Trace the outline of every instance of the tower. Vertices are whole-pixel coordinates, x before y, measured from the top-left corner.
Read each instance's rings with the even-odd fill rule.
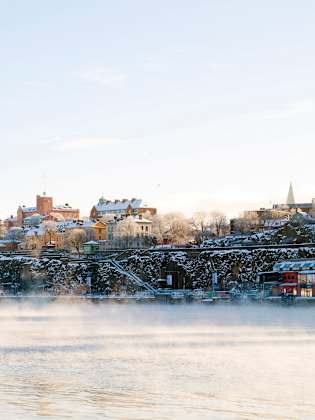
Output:
[[[45,193],[42,195],[37,195],[36,200],[36,211],[41,215],[48,215],[52,212],[53,206],[53,201],[52,197],[48,197]]]
[[[288,194],[286,203],[288,206],[293,205],[295,204],[295,200],[294,195],[292,182],[291,181]]]

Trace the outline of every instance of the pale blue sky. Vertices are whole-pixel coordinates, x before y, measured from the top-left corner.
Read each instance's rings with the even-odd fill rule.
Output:
[[[311,0],[244,1],[240,0],[168,0],[152,1],[146,0],[84,1],[0,0],[0,99],[1,191],[0,216],[4,217],[15,211],[18,204],[34,205],[36,193],[43,190],[43,172],[47,175],[46,190],[59,202],[67,202],[82,209],[82,214],[87,214],[102,192],[109,199],[139,196],[162,211],[179,210],[189,214],[196,210],[222,209],[232,216],[244,208],[268,205],[270,201],[284,201],[290,179],[294,182],[296,199],[308,202],[315,194],[314,170],[315,94],[315,2]]]

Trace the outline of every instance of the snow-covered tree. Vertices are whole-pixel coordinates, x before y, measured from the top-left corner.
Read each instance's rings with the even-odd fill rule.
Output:
[[[157,242],[162,243],[163,241],[164,235],[166,234],[167,230],[167,225],[166,225],[164,217],[161,215],[155,215],[151,218],[152,222],[152,235],[156,238]]]
[[[5,239],[10,240],[16,241],[25,239],[24,238],[24,231],[22,228],[18,227],[13,227],[9,229],[6,234]]]
[[[181,213],[173,212],[171,213],[165,214],[163,218],[164,220],[166,234],[170,237],[171,242],[175,244],[179,244],[188,242],[192,237],[192,233],[191,226],[188,219]]]
[[[75,228],[70,231],[67,235],[66,239],[66,243],[69,248],[74,248],[79,256],[80,256],[80,252],[84,243],[85,243],[87,239],[87,235],[84,229],[80,228]]]
[[[130,236],[128,237],[134,237],[140,234],[141,232],[139,225],[136,222],[132,217],[128,217],[118,222],[114,232],[114,237],[118,238]]]
[[[57,224],[55,221],[49,220],[51,221],[47,221],[43,222],[43,227],[45,234],[47,234],[49,238],[49,242],[51,245],[53,236],[57,231]]]
[[[113,220],[115,216],[114,214],[106,214],[104,215],[98,220],[106,224],[106,222]]]

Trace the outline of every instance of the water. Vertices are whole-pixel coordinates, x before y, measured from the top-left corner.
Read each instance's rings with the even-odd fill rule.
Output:
[[[315,418],[315,344],[314,309],[298,307],[291,308],[228,306],[205,307],[196,305],[179,306],[94,304],[45,304],[37,305],[0,303],[0,419],[7,419],[176,419],[242,419],[263,418],[308,419]]]

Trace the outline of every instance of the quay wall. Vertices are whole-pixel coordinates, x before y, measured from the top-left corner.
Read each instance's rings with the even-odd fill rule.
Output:
[[[237,283],[244,288],[251,288],[255,283],[257,273],[263,271],[271,271],[273,266],[277,262],[290,259],[309,258],[315,258],[315,247],[285,248],[281,247],[269,249],[262,248],[248,249],[206,250],[196,253],[184,251],[170,252],[135,250],[118,255],[119,262],[124,269],[137,275],[143,280],[155,287],[159,286],[159,279],[165,279],[168,274],[172,274],[177,288],[196,289],[206,289],[211,287],[212,272],[216,272],[218,276],[218,285],[222,288],[230,288]],[[131,293],[140,289],[129,280],[111,264],[109,259],[96,260],[85,258],[79,260],[74,258],[66,258],[19,256],[6,256],[0,255],[0,289],[8,290],[40,292],[44,290],[49,293],[60,294],[78,294],[86,292],[104,293],[108,294],[124,290]]]

